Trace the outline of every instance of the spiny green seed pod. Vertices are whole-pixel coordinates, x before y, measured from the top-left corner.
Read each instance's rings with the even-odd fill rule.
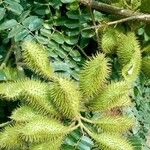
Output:
[[[150,78],[150,56],[145,56],[142,60],[142,70],[147,77]]]
[[[18,108],[13,111],[11,117],[9,117],[19,123],[25,122],[29,122],[34,119],[35,121],[37,119],[38,120],[43,117],[45,116],[42,114],[38,114],[40,113],[34,110],[32,110],[34,109],[28,106],[22,106]]]
[[[23,140],[27,142],[34,143],[50,141],[52,142],[61,136],[63,136],[68,133],[69,129],[70,128],[66,127],[58,121],[54,120],[46,119],[47,118],[42,118],[38,120],[32,120],[24,125],[24,127],[23,127],[19,130],[20,136]]]
[[[64,78],[62,78],[58,77],[53,83],[50,92],[51,97],[55,106],[58,111],[62,113],[65,117],[72,118],[77,117],[79,114],[79,104],[81,99],[80,94],[77,88],[78,88],[74,82],[68,79]]]
[[[118,98],[116,103],[112,103],[109,105],[110,109],[117,107],[122,107],[120,108],[130,106],[132,105],[131,99],[128,94],[130,93],[127,93],[122,96]]]
[[[27,41],[25,42],[24,42],[22,47],[23,49],[23,55],[24,61],[29,68],[30,69],[37,73],[38,74],[48,79],[51,78],[52,74],[53,74],[53,70],[48,58],[48,54],[46,50],[40,45],[36,43]]]
[[[91,97],[99,91],[101,91],[104,86],[106,82],[106,80],[109,76],[110,70],[108,60],[105,56],[104,54],[98,54],[94,57],[89,61],[88,60],[84,66],[84,68],[81,72],[80,77],[80,88],[82,92],[85,97]]]
[[[135,122],[136,121],[132,118],[130,118],[126,116],[118,116],[114,117],[110,116],[106,116],[104,117],[99,119],[93,122],[99,127],[97,128],[99,128],[103,130],[104,131],[109,133],[110,132],[119,133],[123,133],[127,131],[131,128],[132,128]]]
[[[133,147],[132,146],[127,140],[120,136],[113,134],[114,135],[106,133],[101,133],[103,134],[96,135],[93,137],[96,141],[98,144],[101,150],[133,150]]]
[[[11,117],[9,117],[17,122],[27,122],[38,117],[38,114],[34,111],[33,110],[33,109],[27,106],[22,106],[22,107],[15,109],[12,113]]]
[[[60,148],[63,142],[63,137],[58,137],[57,139],[52,142],[51,141],[49,142],[45,142],[41,144],[35,144],[32,146],[31,146],[30,150],[60,150]]]
[[[117,55],[119,59],[121,65],[123,66],[129,63],[136,49],[139,49],[139,44],[134,33],[130,32],[126,35],[123,35],[123,33],[120,37],[118,34],[118,40],[119,40],[118,42]]]
[[[118,42],[117,41],[117,37],[116,33],[117,35],[116,31],[117,33],[116,29],[112,28],[108,28],[104,33],[102,36],[101,43],[101,47],[103,52],[107,54],[111,54],[115,52],[117,47]]]
[[[128,83],[127,83],[124,81],[119,81],[121,82],[112,83],[105,88],[102,93],[101,93],[95,97],[94,98],[89,104],[89,108],[93,111],[104,111],[112,109],[112,107],[114,107],[118,105],[118,100],[120,104],[120,99],[122,99],[129,91],[129,87]]]
[[[17,81],[15,82],[10,82],[4,83],[0,83],[0,93],[1,97],[5,98],[7,100],[14,100],[18,99],[22,91],[22,90],[19,85],[19,82]]]
[[[49,88],[48,84],[44,83],[39,80],[22,79],[24,80],[19,80],[14,82],[2,83],[0,85],[0,95],[1,95],[9,100],[16,100],[18,99],[23,100],[28,104],[35,108],[38,111],[44,114],[46,114],[57,115],[57,114],[53,106],[52,106],[49,94]]]
[[[132,54],[132,57],[129,63],[123,67],[122,72],[122,76],[123,74],[124,79],[130,82],[134,82],[137,78],[140,72],[141,68],[141,66],[142,58],[140,49],[137,47],[138,48],[134,50],[136,51]]]
[[[15,150],[21,148],[23,146],[23,142],[22,141],[19,137],[19,133],[18,130],[22,127],[18,126],[7,126],[9,127],[5,127],[5,128],[0,134],[0,149],[11,150]]]
[[[48,84],[45,83],[40,81],[41,80],[33,80],[28,79],[20,81],[20,88],[24,89],[23,90],[22,96],[25,102],[26,102],[40,112],[44,114],[53,114],[51,115],[57,114],[55,110],[54,109],[54,108],[51,103],[51,100],[49,94],[49,88]]]

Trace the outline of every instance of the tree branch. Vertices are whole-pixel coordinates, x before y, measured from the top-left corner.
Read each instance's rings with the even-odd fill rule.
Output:
[[[133,20],[131,21],[135,20],[139,20],[139,19],[147,17],[147,15],[142,15],[138,16],[132,16],[118,20],[106,23],[98,25],[85,28],[82,30],[92,29],[96,29],[94,28],[100,29],[98,28],[108,25],[106,26],[114,25],[125,22],[129,21]]]
[[[101,11],[109,13],[114,15],[118,15],[119,16],[128,18],[131,17],[129,20],[136,20],[145,22],[149,22],[150,24],[150,14],[144,14],[139,12],[135,12],[131,10],[124,9],[118,8],[120,7],[113,6],[100,2],[98,2],[94,0],[79,0],[80,3],[86,6],[90,6],[93,10],[94,9],[98,11]]]

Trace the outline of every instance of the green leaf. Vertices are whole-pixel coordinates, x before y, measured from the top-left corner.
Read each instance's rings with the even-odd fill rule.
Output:
[[[50,30],[44,28],[40,29],[41,36],[42,35],[46,37],[50,37],[52,33],[51,34],[51,30]]]
[[[62,44],[64,43],[64,39],[63,34],[59,32],[56,32],[52,34],[51,39],[52,39],[57,42],[57,43]]]
[[[95,35],[95,31],[94,31],[90,29],[91,30],[83,30],[81,33],[82,37],[86,38],[90,38],[94,36]]]
[[[18,23],[16,20],[12,19],[10,20],[8,20],[0,25],[0,30],[3,30],[11,28],[17,25]]]
[[[23,8],[20,4],[16,3],[17,4],[10,5],[9,4],[8,9],[18,15],[20,15],[22,13],[23,9]]]
[[[48,44],[49,42],[50,41],[46,38],[42,36],[35,36],[38,41],[39,42],[44,45],[44,44]]]
[[[67,18],[73,19],[77,19],[78,20],[80,16],[79,15],[79,11],[77,10],[73,11],[69,11],[65,14],[69,17]]]
[[[70,68],[68,64],[58,61],[55,61],[53,64],[54,70],[57,71],[66,71],[70,70]]]
[[[4,8],[0,8],[0,20],[2,20],[5,14],[6,10]]]
[[[10,5],[7,6],[8,9],[18,15],[20,15],[22,13],[23,9],[23,7],[18,3],[11,0],[5,0],[4,2]]]
[[[75,20],[67,20],[64,25],[68,28],[72,29],[77,28],[81,27],[80,26],[79,21]]]
[[[75,36],[80,34],[80,30],[77,28],[74,29],[70,30],[72,29],[68,29],[65,31],[68,36]]]
[[[22,22],[23,25],[28,28],[31,23],[32,25],[32,22],[35,22],[33,21],[39,18],[36,16],[31,16],[27,18]]]
[[[42,26],[43,20],[38,18],[36,19],[35,19],[29,24],[29,28],[32,32],[33,31],[40,29]]]
[[[15,36],[19,33],[24,31],[24,28],[20,25],[18,25],[13,28],[12,29],[9,33],[8,36],[8,38],[11,38]]]
[[[15,37],[15,41],[17,41],[15,42],[23,40],[29,33],[25,28],[23,31],[18,33]]]
[[[20,15],[18,20],[20,21],[18,22],[21,22],[26,19],[26,17],[30,14],[30,10],[26,10],[28,11],[25,11]]]
[[[69,53],[69,54],[73,59],[74,60],[78,62],[79,61],[81,61],[81,56],[79,52],[80,51],[75,50],[71,50]]]
[[[129,139],[134,148],[134,150],[142,150],[142,148],[143,146],[140,138],[136,136],[130,136]]]
[[[65,42],[70,45],[73,45],[78,43],[78,36],[73,36],[75,37],[71,36],[72,37],[66,36],[65,38]]]
[[[63,49],[59,47],[55,49],[54,50],[59,57],[64,59],[65,57],[66,59],[67,55],[63,50]]]
[[[103,14],[101,12],[94,10],[93,12],[95,20],[96,21],[102,21],[103,19]]]
[[[79,4],[78,1],[74,1],[76,2],[70,3],[71,4],[67,5],[67,9],[70,10],[77,10],[79,8]]]

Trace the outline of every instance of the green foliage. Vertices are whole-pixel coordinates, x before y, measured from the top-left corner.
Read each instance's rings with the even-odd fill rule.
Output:
[[[149,97],[146,85],[137,85],[134,81],[138,79],[141,70],[144,75],[149,77],[149,28],[149,24],[130,22],[112,27],[105,26],[104,29],[100,28],[100,35],[96,35],[98,30],[91,29],[91,25],[102,25],[119,17],[106,14],[81,6],[76,0],[53,0],[49,1],[43,0],[2,0],[0,4],[0,62],[2,62],[0,73],[0,91],[1,98],[7,102],[0,101],[0,118],[5,112],[3,106],[8,105],[7,109],[11,107],[18,102],[20,106],[14,109],[10,117],[12,126],[8,126],[1,130],[0,139],[0,149],[5,149],[24,150],[31,149],[60,150],[77,149],[81,150],[102,149],[118,150],[123,149],[133,149],[125,139],[120,136],[129,129],[133,132],[128,132],[136,150],[141,150],[141,146],[144,150],[148,150],[146,143],[147,134],[149,129]],[[96,0],[124,8],[149,13],[149,0]],[[98,53],[87,61],[80,72],[80,68],[85,58],[93,53],[97,50],[96,43],[98,43],[100,50],[105,54]],[[135,120],[123,114],[130,110],[129,115],[136,116],[138,127],[133,125]],[[132,102],[131,104],[132,87],[135,86],[134,91],[135,97],[132,97]],[[119,115],[114,113],[119,109]],[[80,82],[74,83],[73,79]],[[114,135],[117,131],[119,135]],[[57,130],[58,127],[63,130]],[[66,139],[66,134],[69,134]],[[21,54],[21,47],[23,50]]]
[[[149,150],[148,140],[149,136],[150,120],[150,116],[149,112],[150,108],[149,106],[150,88],[150,84],[149,80],[146,80],[142,75],[140,79],[136,81],[134,89],[134,92],[132,94],[133,104],[134,106],[131,111],[131,108],[124,110],[125,113],[130,115],[131,116],[135,116],[137,120],[136,125],[133,129],[133,136],[131,138],[131,140],[137,141],[134,143],[138,146],[137,149],[140,149],[141,144],[142,146],[144,150]]]

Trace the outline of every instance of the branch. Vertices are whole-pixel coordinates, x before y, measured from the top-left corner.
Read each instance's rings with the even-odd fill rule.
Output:
[[[92,29],[96,28],[99,29],[101,27],[107,26],[114,25],[125,22],[129,21],[133,20],[131,21],[136,20],[143,19],[147,17],[148,16],[149,18],[150,15],[143,14],[145,15],[136,16],[132,16],[118,20],[106,23],[98,25],[85,28],[82,30]]]
[[[126,21],[132,20],[136,20],[145,22],[149,22],[150,24],[150,14],[145,14],[137,12],[131,11],[133,10],[122,9],[118,7],[113,6],[100,2],[98,2],[94,0],[79,0],[80,3],[86,6],[90,6],[93,10],[94,9],[98,11],[101,11],[106,12],[111,14],[116,15],[123,17],[130,18],[130,19]]]
[[[3,69],[6,65],[9,59],[9,58],[13,51],[13,47],[11,45],[11,47],[7,53],[5,58],[1,65],[0,64],[0,69]]]

